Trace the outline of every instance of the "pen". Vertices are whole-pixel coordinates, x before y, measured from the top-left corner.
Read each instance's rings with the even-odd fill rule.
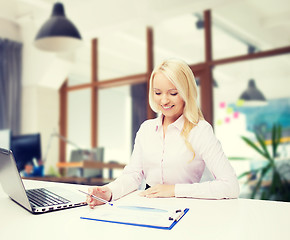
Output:
[[[110,204],[108,205],[113,206],[113,203],[111,203],[107,201],[92,194],[90,194],[81,190],[77,190],[97,200],[106,204]]]

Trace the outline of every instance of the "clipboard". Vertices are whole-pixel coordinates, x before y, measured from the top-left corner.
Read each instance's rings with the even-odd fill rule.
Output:
[[[117,224],[128,225],[132,226],[152,228],[156,229],[171,230],[184,216],[189,210],[189,208],[168,211],[160,209],[149,208],[145,207],[136,207],[139,208],[149,209],[150,211],[142,212],[137,208],[135,212],[130,210],[126,207],[120,210],[122,207],[113,207],[109,206],[109,208],[101,209],[96,209],[96,212],[94,212],[85,216],[80,217],[80,219],[87,220]],[[128,206],[131,207],[135,206]]]

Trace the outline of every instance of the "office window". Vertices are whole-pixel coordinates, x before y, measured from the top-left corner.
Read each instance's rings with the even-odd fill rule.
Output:
[[[256,52],[285,47],[289,46],[289,28],[286,23],[287,15],[284,5],[279,6],[274,1],[265,3],[265,9],[261,8],[261,3],[258,1],[251,1],[249,2],[238,2],[234,4],[222,4],[218,6],[211,11],[212,15],[212,28],[213,58],[217,59],[247,54],[249,52]],[[266,8],[270,11],[266,15]],[[290,6],[288,1],[288,8]]]
[[[185,61],[189,64],[199,63],[204,61],[204,32],[203,28],[197,28],[197,22],[199,21],[199,17],[194,14],[187,14],[168,19],[159,23],[154,26],[154,63],[157,64],[161,62],[165,59],[174,57],[183,59]]]
[[[213,11],[212,14],[212,56],[214,60],[243,55],[246,55],[250,51],[254,51],[258,49],[252,49],[248,48],[250,46],[255,47],[254,42],[250,39],[246,38],[242,32],[240,32],[238,27],[232,22],[227,21],[223,21],[222,15],[221,15],[220,11]]]
[[[104,147],[104,162],[115,161],[122,163],[128,163],[130,159],[131,151],[131,144],[132,122],[131,118],[132,112],[131,107],[132,103],[130,95],[130,87],[128,84],[127,86],[117,87],[99,90],[98,132],[98,147]],[[118,171],[114,170],[114,174],[119,174]]]
[[[221,23],[220,23],[213,18],[212,23],[213,21],[212,30],[212,50],[213,48],[212,54],[213,59],[221,59],[235,56],[246,55],[250,49],[248,49],[248,44],[250,44],[248,41],[248,43],[240,37],[234,31],[230,30],[229,30]]]
[[[215,67],[213,72],[214,78],[218,83],[218,87],[214,89],[214,121],[215,133],[220,140],[228,157],[250,157],[253,161],[231,161],[238,175],[247,170],[254,164],[252,162],[261,160],[260,156],[242,141],[241,136],[246,136],[254,140],[254,130],[258,129],[264,132],[270,138],[271,134],[270,130],[274,123],[282,124],[283,130],[282,136],[287,139],[290,135],[290,94],[288,89],[290,89],[290,70],[289,66],[290,54],[282,56],[265,58],[249,61],[224,65]],[[263,93],[267,100],[267,105],[247,107],[243,102],[238,101],[239,97],[246,88],[250,79],[254,80],[258,89]],[[290,158],[290,146],[287,142],[281,145],[279,149],[280,157],[286,158]]]
[[[87,40],[84,39],[82,45],[74,51],[74,53],[68,56],[67,57],[67,61],[69,62],[73,59],[74,59],[73,64],[70,68],[70,70],[68,80],[68,86],[72,86],[89,83],[91,82],[91,41]],[[65,58],[64,61],[66,60]]]
[[[133,75],[136,74],[145,73],[147,68],[145,58],[146,60],[146,28],[136,27],[129,27],[118,31],[114,31],[110,33],[105,34],[100,37],[98,41],[98,56],[99,60],[98,73],[98,77],[99,81],[103,81],[108,80],[115,78]]]
[[[91,89],[82,89],[84,90],[70,91],[68,94],[68,121],[67,136],[68,140],[78,146],[68,143],[67,146],[67,160],[69,160],[71,150],[77,149],[77,146],[83,149],[91,149]]]

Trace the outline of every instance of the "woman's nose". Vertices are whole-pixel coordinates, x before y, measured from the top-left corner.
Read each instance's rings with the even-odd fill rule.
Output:
[[[166,94],[165,93],[162,97],[161,102],[162,104],[166,104],[170,101],[169,100]]]

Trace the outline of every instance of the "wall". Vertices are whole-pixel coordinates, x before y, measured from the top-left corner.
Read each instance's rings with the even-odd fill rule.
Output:
[[[48,69],[57,57],[53,54],[44,53],[36,49],[33,45],[32,45],[36,30],[31,21],[22,22],[21,25],[5,20],[0,19],[0,37],[23,43],[22,76],[22,99],[21,134],[26,134],[39,132],[41,135],[43,157],[46,155],[50,136],[54,129],[58,132],[59,109],[58,87],[62,82],[56,80],[58,78],[51,77],[46,74]],[[55,167],[58,158],[58,140],[54,137],[51,142],[51,145],[48,154],[46,171],[47,173],[51,165]],[[53,80],[54,85],[49,85],[49,79]],[[49,70],[53,72],[53,68]],[[64,80],[63,75],[62,76],[62,81]],[[43,80],[45,76],[46,82],[44,80]]]
[[[61,82],[55,87],[55,85],[50,85],[50,80],[55,83],[57,78],[56,77],[47,75],[48,70],[53,71],[55,66],[51,64],[57,58],[55,54],[40,51],[33,46],[33,42],[37,29],[38,28],[29,21],[21,23],[21,34],[23,41],[23,76],[22,80],[23,84],[22,101],[22,119],[21,130],[24,135],[26,133],[41,132],[42,149],[42,155],[44,159],[47,154],[47,161],[45,167],[45,171],[47,174],[51,166],[56,169],[56,164],[58,161],[58,140],[55,136],[50,141],[50,137],[53,132],[54,131],[58,132],[59,120],[59,105],[58,86]]]
[[[18,25],[14,23],[0,18],[0,37],[16,41],[21,41],[20,30],[19,26]]]
[[[58,139],[55,137],[51,137],[51,135],[54,131],[58,131],[59,107],[59,99],[58,92],[54,89],[39,86],[24,86],[22,93],[22,119],[21,124],[22,134],[27,134],[31,133],[40,132],[41,134],[42,150],[42,154],[43,158],[47,157],[45,168],[46,173],[48,173],[50,167],[54,167],[56,170],[56,164],[58,161]]]

